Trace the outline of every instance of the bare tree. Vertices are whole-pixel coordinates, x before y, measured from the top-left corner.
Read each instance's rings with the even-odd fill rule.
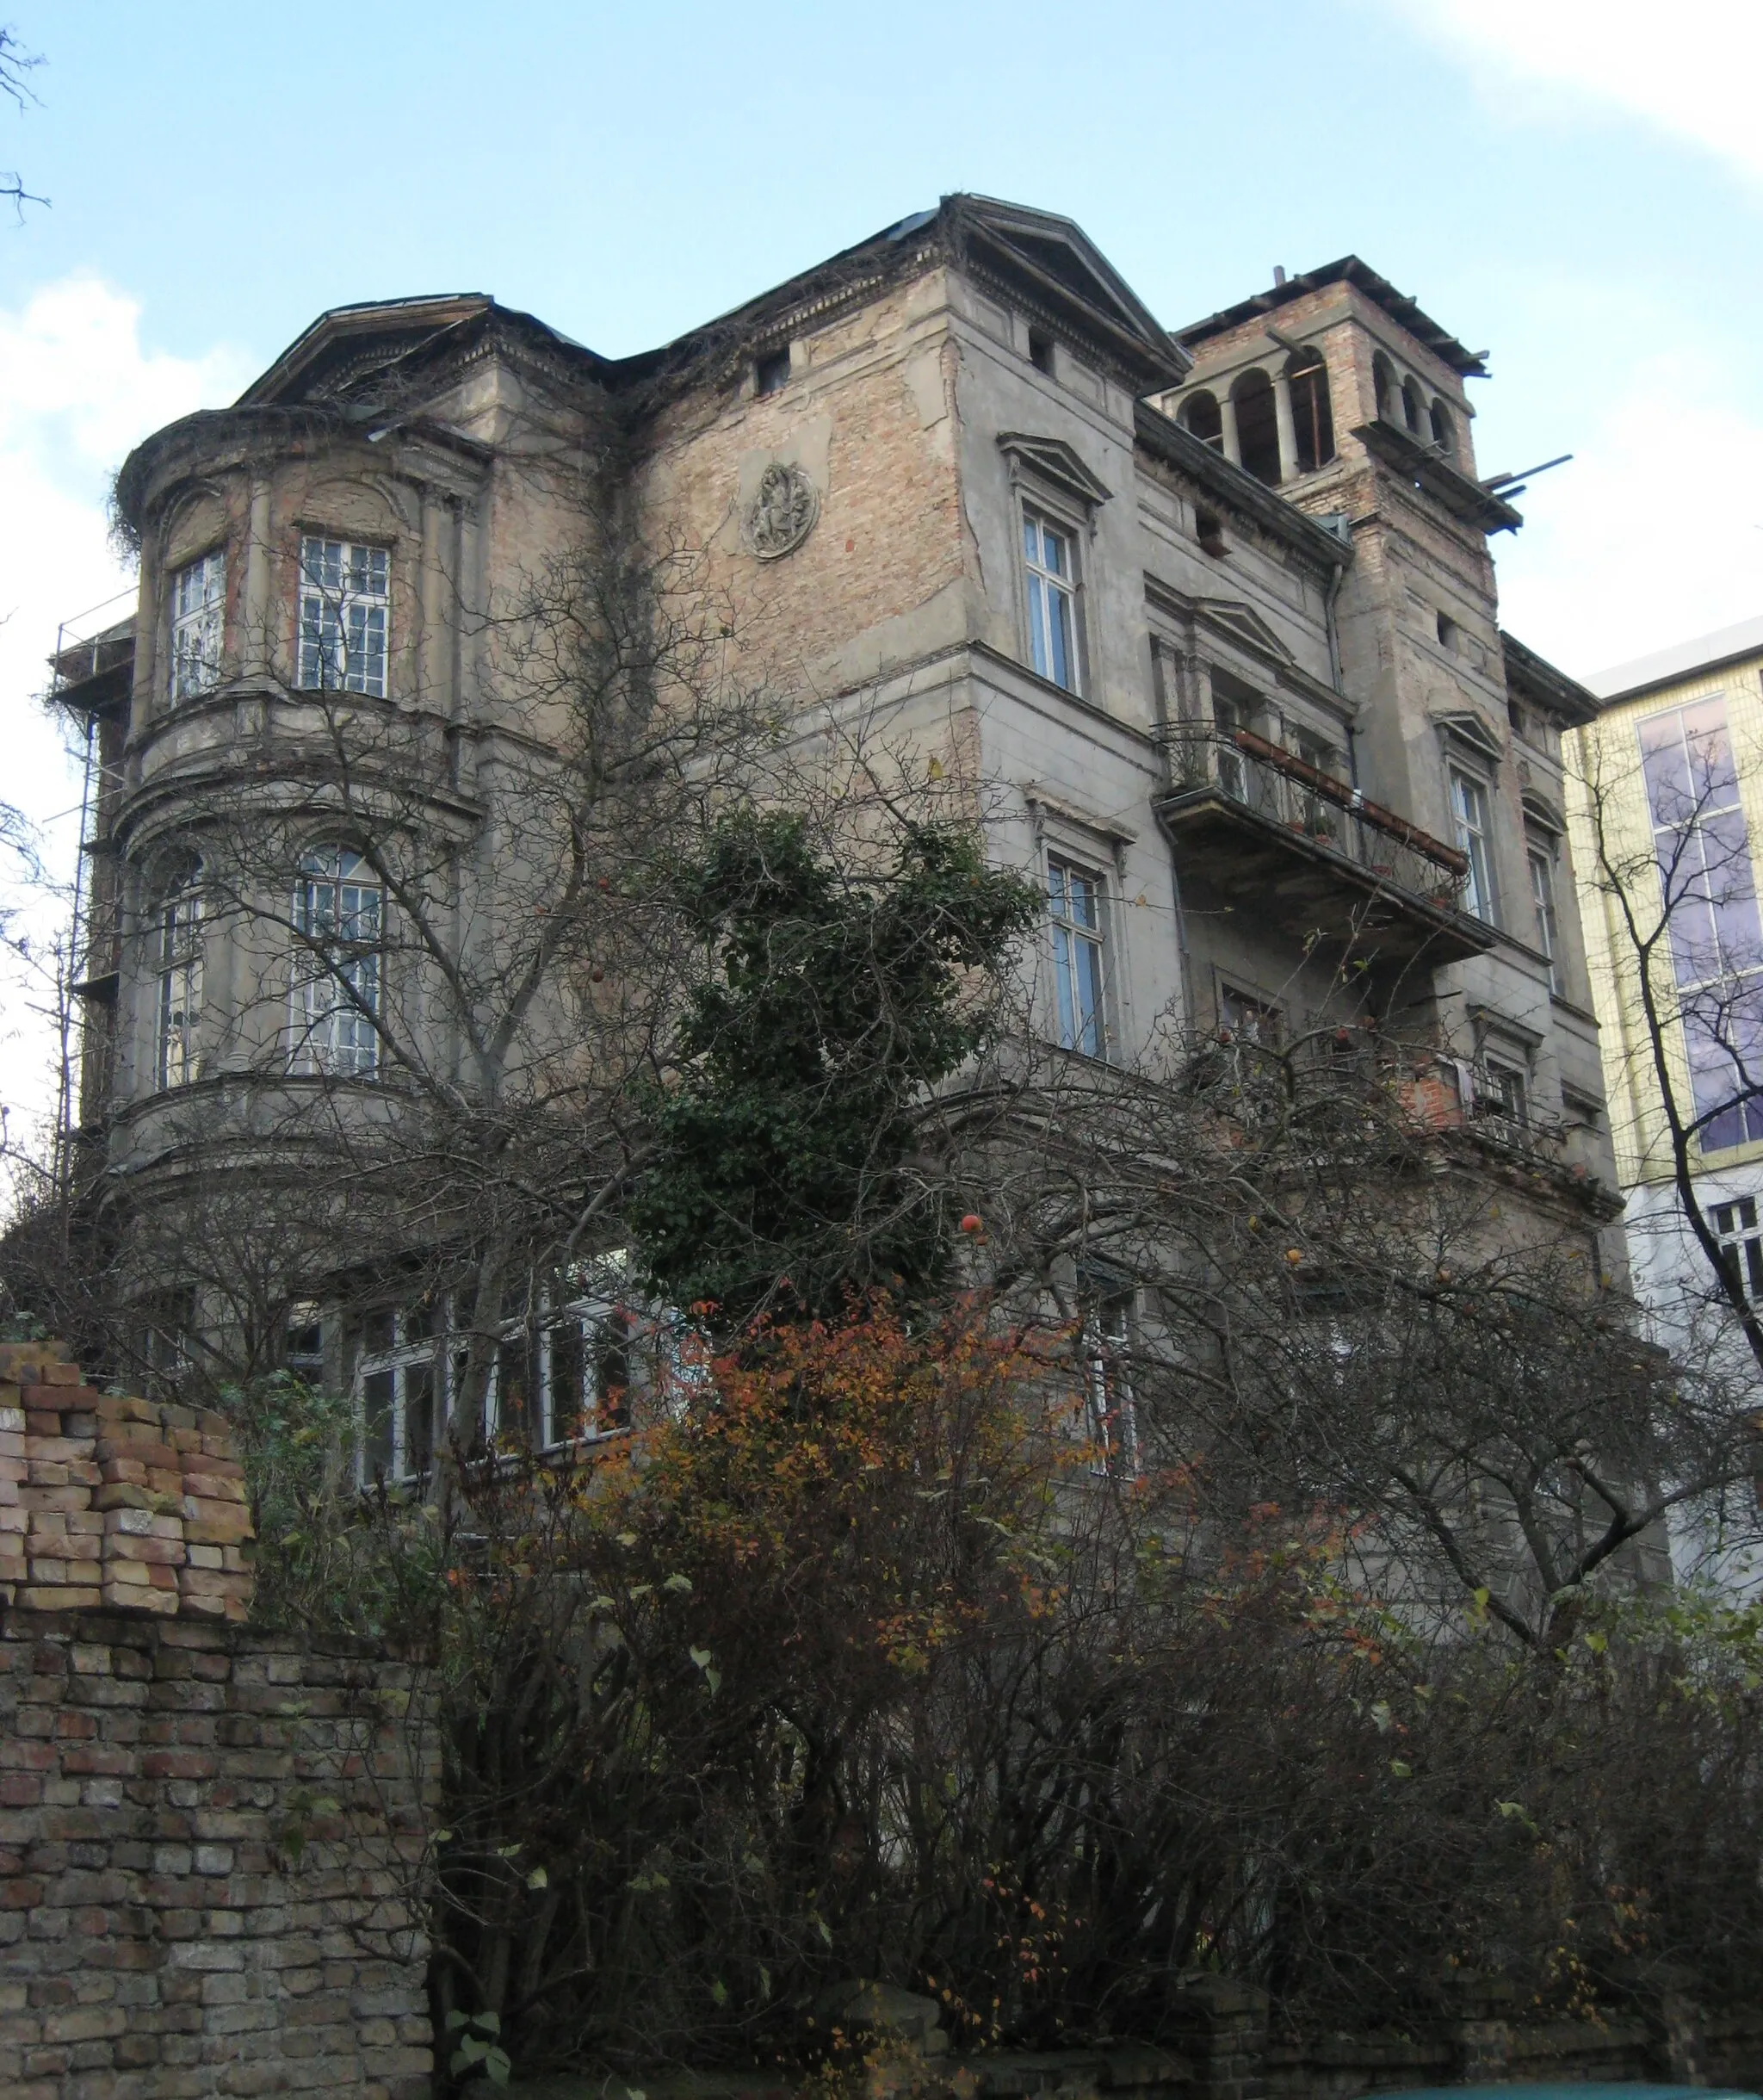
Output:
[[[37,99],[29,84],[29,74],[42,62],[40,55],[28,52],[22,44],[15,27],[0,24],[0,91],[21,113]],[[26,188],[23,177],[15,170],[0,170],[0,197],[11,201],[22,220],[25,203],[44,203],[47,201]]]

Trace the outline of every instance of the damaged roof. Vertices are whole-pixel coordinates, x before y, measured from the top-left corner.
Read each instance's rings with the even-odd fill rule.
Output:
[[[1257,294],[1175,331],[1176,341],[1191,350],[1250,320],[1268,315],[1308,294],[1334,283],[1348,283],[1364,294],[1414,338],[1462,376],[1487,377],[1486,353],[1471,352],[1418,305],[1355,255],[1347,255],[1316,269],[1295,275]]]

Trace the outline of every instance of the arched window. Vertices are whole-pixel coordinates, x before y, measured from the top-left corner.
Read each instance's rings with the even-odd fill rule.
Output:
[[[1399,384],[1391,361],[1381,350],[1374,356],[1373,368],[1376,416],[1384,420],[1399,423],[1401,419]]]
[[[1235,412],[1240,460],[1244,469],[1269,486],[1277,486],[1282,477],[1273,386],[1266,371],[1253,367],[1238,378],[1230,392]]]
[[[1421,392],[1416,381],[1410,378],[1404,381],[1401,391],[1402,418],[1409,431],[1418,436],[1423,435],[1426,428]]]
[[[163,894],[155,915],[157,1083],[163,1089],[189,1084],[201,1075],[200,1029],[203,975],[201,864],[198,859],[183,870]]]
[[[293,1069],[297,1072],[342,1076],[370,1076],[379,1067],[382,968],[383,890],[362,855],[344,846],[316,847],[302,858],[294,903],[294,928],[296,940],[293,992]]]
[[[1295,431],[1297,469],[1301,473],[1311,472],[1332,460],[1335,453],[1327,369],[1321,355],[1313,350],[1295,354],[1286,367]]]
[[[1202,390],[1185,399],[1178,413],[1178,421],[1190,432],[1215,449],[1222,451],[1223,440],[1222,411],[1216,397],[1209,391]]]
[[[1454,456],[1457,451],[1456,428],[1449,409],[1442,400],[1435,399],[1431,406],[1429,418],[1432,440],[1447,456]]]

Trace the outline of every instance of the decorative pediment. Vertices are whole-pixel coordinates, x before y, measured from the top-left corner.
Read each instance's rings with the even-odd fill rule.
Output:
[[[1525,787],[1521,792],[1521,804],[1526,820],[1543,830],[1558,835],[1565,833],[1566,827],[1564,815],[1556,803],[1532,788]]]
[[[1013,479],[1024,468],[1091,509],[1110,499],[1113,492],[1096,476],[1073,447],[1059,439],[1007,431],[1000,435],[997,442],[1011,464]]]
[[[1292,652],[1279,635],[1253,609],[1242,601],[1206,598],[1197,601],[1197,616],[1216,632],[1258,655],[1284,664],[1292,662]]]
[[[1504,744],[1498,734],[1477,711],[1463,709],[1437,714],[1432,717],[1442,734],[1456,739],[1483,757],[1496,761],[1502,759],[1505,754]]]

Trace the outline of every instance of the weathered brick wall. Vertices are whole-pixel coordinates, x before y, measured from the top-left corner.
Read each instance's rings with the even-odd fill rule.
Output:
[[[432,1766],[411,1707],[411,1673],[364,1645],[309,1640],[243,1624],[249,1601],[244,1501],[213,1489],[238,1480],[219,1420],[96,1395],[55,1352],[0,1350],[0,1404],[19,1425],[0,1428],[0,1535],[9,1549],[0,1629],[0,2091],[13,2100],[206,2100],[207,2096],[325,2092],[402,2100],[428,2092],[433,2054],[415,1894],[432,1801]]]

